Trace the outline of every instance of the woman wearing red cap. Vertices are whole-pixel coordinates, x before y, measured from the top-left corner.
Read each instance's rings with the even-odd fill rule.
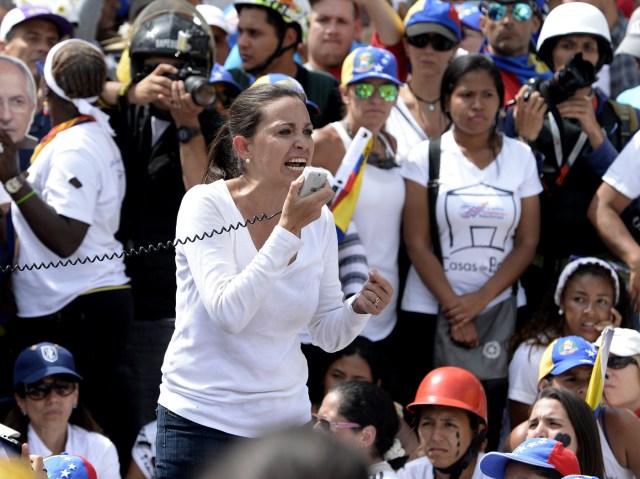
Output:
[[[415,400],[406,407],[415,417],[415,424],[420,440],[420,446],[425,457],[409,462],[398,474],[403,479],[433,478],[438,479],[479,479],[483,476],[477,467],[486,443],[487,421],[487,400],[483,386],[473,374],[461,368],[447,366],[433,370],[422,381],[417,391]]]

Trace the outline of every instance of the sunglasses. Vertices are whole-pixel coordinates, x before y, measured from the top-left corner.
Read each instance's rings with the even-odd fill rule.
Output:
[[[238,94],[236,90],[225,86],[220,84],[214,84],[215,92],[216,92],[216,96],[220,101],[223,107],[226,109],[230,108],[233,101],[237,98]]]
[[[363,427],[357,423],[345,422],[340,422],[332,421],[316,414],[312,414],[312,422],[314,426],[319,425],[318,428],[325,432],[332,432],[338,429],[357,429]]]
[[[490,3],[482,5],[482,12],[490,19],[494,21],[501,21],[507,14],[509,6],[501,3]],[[524,22],[530,19],[534,13],[531,5],[527,3],[516,3],[511,5],[511,12],[514,19],[519,22]]]
[[[53,389],[59,396],[67,397],[76,390],[77,382],[58,378],[49,383],[42,381],[25,385],[25,390],[26,396],[33,400],[41,400],[47,397]]]
[[[383,84],[376,87],[382,99],[388,102],[392,102],[396,100],[398,96],[398,87],[394,84]],[[363,100],[370,98],[376,90],[376,88],[373,84],[367,83],[359,83],[354,85],[354,90],[357,98]]]
[[[422,49],[431,44],[434,50],[439,51],[450,51],[457,43],[444,36],[439,34],[432,34],[427,33],[408,37],[407,36],[407,41],[411,46]]]
[[[613,369],[619,370],[624,368],[631,364],[638,364],[636,360],[632,357],[609,357],[607,363],[607,367]]]

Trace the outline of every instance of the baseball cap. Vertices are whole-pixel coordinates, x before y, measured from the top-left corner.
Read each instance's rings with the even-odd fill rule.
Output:
[[[59,455],[50,456],[44,459],[44,466],[50,479],[66,478],[67,479],[97,479],[97,473],[91,463],[85,457],[78,455],[72,455],[64,452]]]
[[[640,332],[632,329],[624,328],[614,328],[614,333],[609,352],[617,356],[627,357],[629,356],[640,355]],[[602,336],[600,336],[595,343],[596,347],[600,347],[602,343]]]
[[[491,452],[482,457],[479,464],[481,470],[484,475],[497,479],[503,479],[505,476],[505,470],[507,462],[514,461],[534,466],[556,470],[564,476],[576,474],[580,474],[580,467],[577,459],[574,453],[564,447],[562,443],[549,438],[534,438],[525,441],[516,448],[510,453]]]
[[[12,29],[23,22],[36,19],[47,20],[55,24],[60,37],[73,33],[73,25],[62,16],[53,13],[48,8],[40,6],[22,6],[10,10],[3,19],[0,25],[0,41],[6,41],[7,36]]]
[[[624,38],[615,51],[615,55],[622,54],[628,54],[636,57],[640,57],[640,7],[635,9],[630,18],[627,26]]]
[[[210,76],[209,81],[211,83],[223,83],[227,84],[236,90],[238,94],[242,92],[242,89],[238,83],[234,79],[232,75],[219,63],[215,63]]]
[[[578,336],[565,336],[554,340],[546,349],[540,361],[539,368],[539,379],[543,379],[549,375],[559,375],[575,367],[583,365],[590,366],[594,366],[597,353],[597,349],[593,344]]]
[[[398,73],[397,62],[394,55],[383,49],[375,47],[367,46],[354,49],[345,59],[342,66],[341,83],[345,86],[359,81],[371,78],[378,78],[388,80],[401,87],[402,82],[398,80]]]
[[[31,346],[23,350],[18,356],[15,363],[13,383],[15,388],[18,384],[24,383],[27,384],[33,383],[51,375],[60,374],[67,374],[75,377],[80,380],[84,379],[76,372],[74,359],[70,351],[59,345],[48,342],[43,342]]]
[[[276,73],[271,73],[260,77],[252,84],[250,88],[264,84],[275,84],[286,85],[291,87],[305,96],[305,102],[307,106],[315,110],[319,115],[320,111],[318,105],[308,99],[305,91],[302,85],[294,78],[284,74]]]
[[[215,26],[221,28],[225,33],[229,34],[231,29],[222,10],[216,6],[212,5],[199,4],[195,7],[202,16],[209,26]],[[193,21],[197,24],[200,24],[200,19],[196,17]]]
[[[473,2],[466,2],[455,5],[461,24],[467,27],[476,31],[481,31],[479,20],[481,13],[477,3]]]
[[[410,37],[420,35],[426,33],[435,33],[440,34],[453,41],[458,42],[461,40],[461,23],[456,9],[454,5],[450,3],[437,0],[418,0],[407,12],[404,19],[404,23],[406,28],[406,35]]]

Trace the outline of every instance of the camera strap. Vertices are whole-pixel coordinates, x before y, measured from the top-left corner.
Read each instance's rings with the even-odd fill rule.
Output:
[[[547,115],[553,139],[553,146],[557,164],[560,170],[560,172],[556,180],[556,184],[561,187],[570,169],[574,163],[588,139],[588,135],[582,130],[565,163],[564,160],[564,156],[562,146],[562,142],[559,127],[554,116],[550,110]]]

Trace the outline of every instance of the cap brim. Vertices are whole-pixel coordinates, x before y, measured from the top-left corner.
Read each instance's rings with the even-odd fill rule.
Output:
[[[459,39],[453,31],[447,27],[438,23],[422,22],[417,22],[419,23],[414,23],[406,27],[406,35],[410,37],[420,35],[427,33],[436,33],[441,35],[457,43],[459,42]]]
[[[49,14],[36,15],[24,20],[24,22],[31,20],[37,19],[46,20],[51,22],[55,24],[61,37],[73,34],[73,25],[62,16],[51,13]]]
[[[626,36],[615,51],[615,55],[622,54],[627,54],[631,55],[635,57],[640,57],[640,36],[634,36]]]
[[[572,360],[567,360],[563,361],[557,366],[551,370],[550,374],[554,375],[558,375],[563,373],[569,370],[579,366],[588,366],[593,367],[595,364],[595,357],[593,361],[584,359]]]
[[[374,71],[370,71],[359,75],[354,75],[349,82],[348,85],[364,80],[374,78],[384,79],[389,81],[399,86],[404,85],[399,80],[389,75],[383,73],[379,73]]]
[[[525,457],[511,453],[488,452],[481,460],[479,465],[482,473],[486,476],[497,479],[503,479],[505,475],[505,469],[507,461],[514,461],[530,465],[542,467],[550,469],[554,469],[554,467],[548,463],[531,458]]]
[[[44,378],[49,376],[61,374],[65,374],[73,376],[80,380],[83,380],[82,376],[81,376],[74,371],[70,369],[64,367],[58,366],[52,366],[47,368],[20,379],[21,380],[16,381],[16,385],[20,383],[30,384],[38,381]]]

